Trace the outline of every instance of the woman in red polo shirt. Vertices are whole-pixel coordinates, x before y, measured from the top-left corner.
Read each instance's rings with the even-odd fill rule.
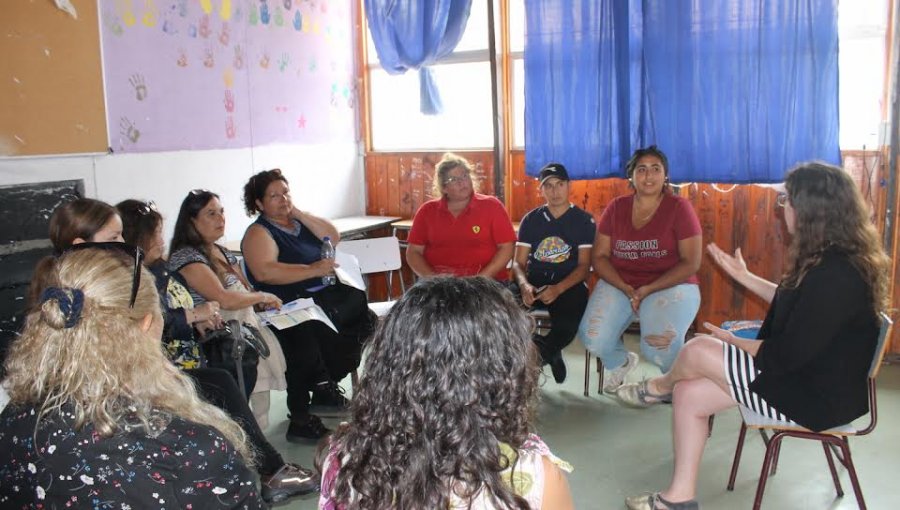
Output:
[[[422,204],[416,214],[408,237],[407,262],[416,274],[421,277],[439,274],[451,274],[459,276],[481,275],[503,280],[508,280],[507,266],[513,254],[516,235],[507,212],[502,204],[495,197],[475,193],[471,177],[472,167],[466,159],[448,152],[436,166],[434,177],[434,192],[439,197]]]

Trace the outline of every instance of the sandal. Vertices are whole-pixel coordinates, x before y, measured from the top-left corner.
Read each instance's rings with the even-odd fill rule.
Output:
[[[670,502],[662,498],[659,492],[655,493],[647,493],[636,496],[626,497],[625,502],[627,508],[631,510],[700,510],[699,503],[695,500],[690,500],[682,502]]]
[[[634,407],[644,408],[659,404],[667,403],[671,403],[672,399],[672,393],[658,395],[650,392],[648,388],[648,380],[646,379],[638,383],[633,383],[622,385],[617,391],[617,396],[622,403]]]

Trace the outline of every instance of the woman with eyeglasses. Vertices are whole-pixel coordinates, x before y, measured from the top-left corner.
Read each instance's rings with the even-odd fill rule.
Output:
[[[158,344],[163,324],[152,274],[141,267],[139,249],[119,242],[95,243],[85,242],[62,252],[48,269],[47,283],[30,311],[22,335],[13,343],[5,365],[10,402],[0,415],[0,508],[114,507],[119,508],[265,508],[248,465],[253,461],[242,430],[227,414],[199,398],[192,382],[167,360]]]
[[[271,293],[254,291],[243,275],[236,257],[215,242],[224,235],[225,219],[224,210],[217,194],[207,190],[194,190],[187,195],[182,203],[170,246],[171,252],[167,266],[170,271],[179,273],[184,279],[195,303],[214,300],[220,303],[223,310],[242,315],[249,320],[257,320],[253,307],[280,307],[283,301]],[[324,363],[315,349],[306,357],[291,361],[289,380],[285,381],[285,366],[280,367],[280,372],[271,374],[281,378],[277,386],[268,389],[287,389],[289,402],[296,402],[296,406],[289,404],[290,415],[289,440],[315,443],[329,432],[319,417],[309,412],[309,391],[324,371]],[[297,326],[280,331],[278,335],[290,337],[287,341],[299,343],[308,342]],[[275,348],[281,348],[277,345],[285,339],[275,340]],[[254,400],[254,412],[259,413]]]
[[[196,382],[201,394],[210,402],[229,413],[241,426],[247,434],[248,441],[258,455],[257,471],[260,475],[263,499],[268,502],[280,502],[292,497],[307,494],[318,489],[318,481],[313,472],[297,464],[286,463],[281,455],[266,439],[232,374],[223,369],[208,367],[194,329],[198,323],[216,322],[218,318],[218,304],[212,300],[195,308],[186,283],[179,274],[168,272],[164,258],[163,219],[153,204],[137,200],[126,200],[116,205],[122,219],[124,240],[143,249],[145,254],[144,263],[156,278],[164,320],[162,340],[170,360]]]
[[[702,255],[702,234],[699,220],[690,202],[672,192],[669,185],[669,165],[666,155],[654,145],[635,151],[626,165],[626,173],[632,193],[620,196],[609,203],[598,222],[592,256],[592,268],[599,278],[590,296],[578,329],[578,335],[591,353],[600,358],[605,368],[603,392],[615,393],[638,364],[640,356],[627,350],[622,340],[623,332],[638,318],[640,325],[640,350],[646,359],[664,372],[671,367],[699,310],[700,292],[696,273],[700,267]]]
[[[471,162],[453,153],[446,153],[436,165],[434,175],[434,195],[438,197],[422,204],[416,213],[408,236],[407,263],[418,276],[423,277],[439,274],[451,274],[459,276],[481,275],[504,281],[508,280],[507,266],[512,259],[516,235],[507,211],[501,202],[495,197],[477,193],[473,184]]]
[[[335,246],[340,242],[340,235],[332,223],[295,207],[291,197],[288,181],[278,168],[257,173],[250,178],[244,187],[244,205],[248,215],[257,219],[247,228],[241,244],[250,282],[260,289],[274,293],[286,302],[301,298],[311,298],[322,310],[338,331],[318,320],[306,321],[287,330],[275,331],[287,359],[288,401],[292,424],[287,431],[288,440],[303,436],[304,410],[308,404],[312,412],[325,416],[346,414],[347,400],[337,383],[359,366],[363,344],[373,331],[377,318],[369,309],[365,291],[354,288],[336,279],[332,285],[325,284],[323,277],[334,274],[335,261],[321,256],[324,239],[328,237]],[[321,359],[326,370],[318,372],[315,378],[302,377],[306,359]]]
[[[878,312],[888,306],[888,271],[890,263],[858,189],[849,175],[840,168],[820,163],[805,163],[789,171],[785,179],[784,220],[790,236],[786,271],[779,285],[765,280],[748,271],[739,250],[732,257],[714,245],[709,246],[710,257],[729,275],[771,305],[756,340],[745,339],[705,322],[711,334],[694,337],[680,352],[671,369],[661,376],[624,387],[617,394],[625,403],[642,408],[672,399],[673,411],[674,474],[665,491],[626,498],[626,505],[632,509],[699,508],[695,498],[699,465],[708,434],[708,416],[739,404],[766,416],[819,431],[851,422],[868,411],[867,374],[875,353],[879,331]]]

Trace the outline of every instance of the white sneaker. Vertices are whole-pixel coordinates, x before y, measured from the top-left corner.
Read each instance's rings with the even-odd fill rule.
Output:
[[[639,357],[636,353],[628,352],[626,361],[624,365],[618,368],[610,370],[604,369],[604,378],[603,391],[606,393],[616,393],[619,387],[623,385],[627,376],[637,367],[639,361]]]

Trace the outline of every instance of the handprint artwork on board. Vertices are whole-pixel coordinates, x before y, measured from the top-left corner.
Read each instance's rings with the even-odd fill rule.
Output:
[[[233,117],[229,115],[226,119],[225,132],[227,139],[234,139],[236,135],[236,129]]]
[[[141,133],[131,121],[126,117],[121,117],[119,125],[120,129],[120,133],[133,143],[135,143],[140,139]]]
[[[158,10],[154,4],[153,0],[145,0],[144,5],[144,12],[142,18],[142,24],[148,28],[152,28],[156,26],[157,20],[157,12]]]
[[[214,54],[211,48],[207,47],[204,51],[204,56],[203,63],[204,67],[213,68],[215,64]]]
[[[302,31],[303,22],[303,18],[300,10],[298,9],[295,13],[293,20],[293,26],[297,32]]]
[[[221,32],[219,34],[218,39],[220,43],[224,46],[228,46],[230,38],[230,32],[228,22],[224,22],[222,26]]]
[[[209,26],[209,15],[205,15],[200,19],[199,26],[199,35],[204,39],[208,38],[211,33],[211,30]]]
[[[269,68],[270,58],[267,52],[264,52],[261,57],[259,63],[260,67],[263,69],[267,69]]]
[[[136,73],[129,78],[130,85],[131,84],[135,91],[135,96],[138,101],[142,101],[146,98],[148,93],[146,85],[145,80],[142,74]]]
[[[243,69],[244,65],[244,57],[242,47],[239,45],[235,45],[234,50],[233,67],[238,70]]]
[[[183,68],[188,66],[188,61],[186,53],[184,49],[183,48],[179,48],[179,57],[176,62],[178,66]]]
[[[275,21],[275,25],[279,27],[283,26],[284,22],[283,12],[280,6],[276,7],[276,8],[274,20]]]
[[[224,95],[224,103],[225,111],[229,113],[233,113],[235,105],[234,102],[234,96],[232,90],[226,88]]]
[[[268,25],[270,21],[270,16],[268,4],[267,5],[266,0],[261,0],[260,11],[260,20],[263,25]]]
[[[290,55],[284,52],[278,62],[279,71],[284,72],[288,65],[289,65],[290,59]]]

